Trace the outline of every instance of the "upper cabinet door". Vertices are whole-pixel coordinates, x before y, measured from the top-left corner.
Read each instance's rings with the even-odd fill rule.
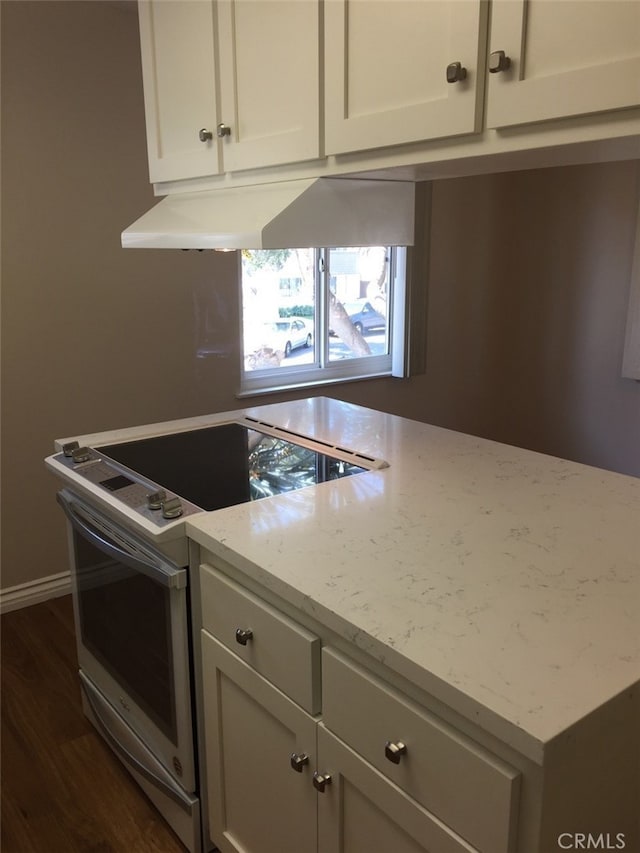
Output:
[[[214,3],[201,0],[139,0],[139,14],[149,169],[151,182],[160,182],[215,174],[220,171],[216,133],[216,78],[214,43]]]
[[[325,0],[325,92],[326,154],[334,154],[477,132],[481,127],[487,16],[487,3],[481,0]]]
[[[297,162],[320,157],[320,15],[319,0],[218,0],[221,102],[221,118],[226,134],[223,138],[224,171],[231,171]]]
[[[640,103],[640,4],[635,0],[493,0],[490,45],[487,127],[494,128],[636,106]]]

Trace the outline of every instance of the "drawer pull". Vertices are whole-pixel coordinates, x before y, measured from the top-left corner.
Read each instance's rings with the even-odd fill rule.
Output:
[[[302,772],[304,766],[309,763],[309,756],[304,753],[292,753],[290,759],[291,768],[300,773]]]
[[[511,66],[511,60],[509,56],[507,56],[503,50],[499,50],[490,53],[489,62],[489,73],[499,73],[508,70]]]
[[[399,764],[402,756],[407,753],[407,747],[402,741],[395,742],[387,741],[385,745],[385,755],[388,760],[395,764]]]
[[[249,629],[245,629],[237,628],[235,634],[236,641],[241,645],[246,646],[248,641],[253,638],[253,632]]]
[[[325,789],[327,785],[331,784],[332,779],[330,774],[322,774],[317,771],[315,771],[313,775],[313,785],[320,793],[324,793]]]

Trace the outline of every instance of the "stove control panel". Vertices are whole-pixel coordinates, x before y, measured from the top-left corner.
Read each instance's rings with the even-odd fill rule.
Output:
[[[96,450],[86,447],[79,447],[77,441],[63,447],[63,452],[52,457],[80,478],[100,487],[114,496],[127,507],[161,528],[181,517],[202,512],[202,509],[165,490],[156,484],[146,480],[113,460],[104,457]]]

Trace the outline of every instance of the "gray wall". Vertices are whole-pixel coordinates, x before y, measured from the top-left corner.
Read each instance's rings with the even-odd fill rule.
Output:
[[[410,417],[640,477],[640,383],[620,377],[640,182],[640,162],[623,162],[445,180],[433,184],[428,326],[427,373],[395,390],[392,384],[378,400],[379,407],[396,410]],[[374,387],[361,394],[354,384],[349,397],[376,405]]]
[[[239,365],[237,276],[235,255],[120,249],[119,233],[154,202],[147,174],[136,8],[127,2],[24,2],[2,2],[2,589],[66,570],[64,523],[54,500],[56,485],[41,463],[56,437],[235,408]],[[639,163],[616,163],[442,181],[434,184],[429,287],[427,373],[407,381],[388,379],[337,386],[331,393],[342,399],[640,476],[640,384],[619,377],[640,175]],[[286,394],[247,401],[268,402],[296,397]]]

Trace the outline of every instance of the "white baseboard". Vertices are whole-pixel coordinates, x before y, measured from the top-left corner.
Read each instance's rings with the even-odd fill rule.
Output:
[[[26,607],[71,593],[70,571],[67,571],[0,590],[0,613],[3,613]]]

